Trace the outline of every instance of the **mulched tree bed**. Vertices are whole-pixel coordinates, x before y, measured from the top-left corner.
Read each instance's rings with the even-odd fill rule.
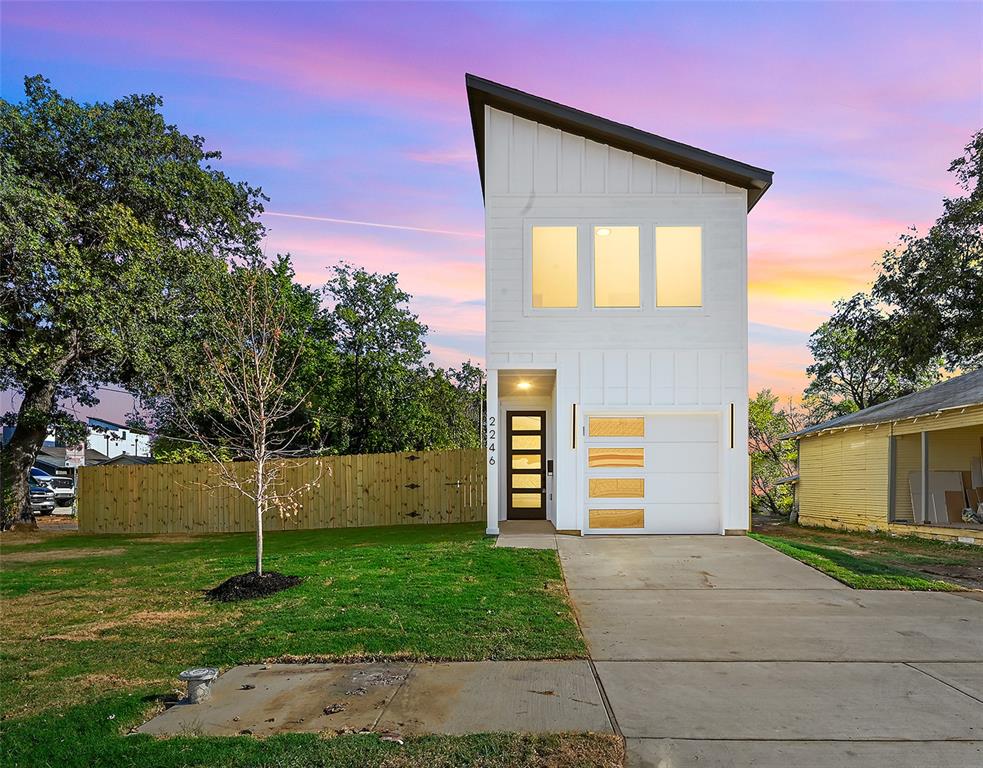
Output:
[[[260,576],[255,571],[231,577],[216,587],[205,592],[209,599],[222,602],[231,602],[268,596],[293,587],[301,583],[303,578],[296,576],[290,576],[275,572],[267,572]]]

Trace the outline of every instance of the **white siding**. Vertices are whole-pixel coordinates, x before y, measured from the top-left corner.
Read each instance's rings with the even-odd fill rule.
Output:
[[[486,107],[486,345],[489,368],[547,368],[556,369],[556,522],[559,529],[583,529],[582,441],[573,449],[572,404],[577,404],[579,414],[601,408],[621,412],[714,414],[721,433],[720,492],[724,528],[746,528],[748,520],[747,407],[747,308],[746,191]],[[580,224],[580,259],[589,261],[592,250],[587,226],[605,223],[640,225],[642,252],[642,308],[635,310],[592,310],[589,306],[590,286],[582,285],[579,310],[533,311],[526,297],[529,233],[534,224]],[[694,225],[703,227],[703,307],[672,309],[654,307],[653,230],[658,225]],[[734,449],[730,447],[730,404],[735,410]]]

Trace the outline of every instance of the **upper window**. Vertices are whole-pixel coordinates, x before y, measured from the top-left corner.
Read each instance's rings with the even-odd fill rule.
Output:
[[[656,227],[656,303],[658,307],[702,307],[702,260],[701,227]]]
[[[575,308],[578,304],[578,291],[577,226],[533,226],[532,231],[532,307],[537,308]]]
[[[640,307],[639,232],[639,228],[634,226],[596,226],[594,230],[594,307]]]

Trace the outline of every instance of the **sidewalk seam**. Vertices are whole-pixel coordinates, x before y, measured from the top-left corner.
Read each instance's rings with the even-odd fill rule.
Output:
[[[398,694],[406,684],[418,663],[412,661],[405,677],[400,683],[396,690],[380,710],[370,729],[374,732]]]
[[[598,673],[590,651],[590,646],[583,629],[578,609],[568,586],[562,557],[557,546],[557,560],[561,570],[566,595],[579,631],[584,641],[587,652],[587,661],[611,726],[615,734],[624,741],[624,737],[601,679]]]
[[[917,671],[971,699],[983,705],[983,700],[972,694],[941,678],[930,672],[914,665],[918,663],[949,663],[947,662],[902,662],[907,666]]]

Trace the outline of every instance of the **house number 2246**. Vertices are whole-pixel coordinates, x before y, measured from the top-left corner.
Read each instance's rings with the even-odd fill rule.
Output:
[[[493,466],[496,462],[494,454],[495,450],[496,428],[496,418],[492,416],[488,420],[488,448],[489,456],[488,463]]]

